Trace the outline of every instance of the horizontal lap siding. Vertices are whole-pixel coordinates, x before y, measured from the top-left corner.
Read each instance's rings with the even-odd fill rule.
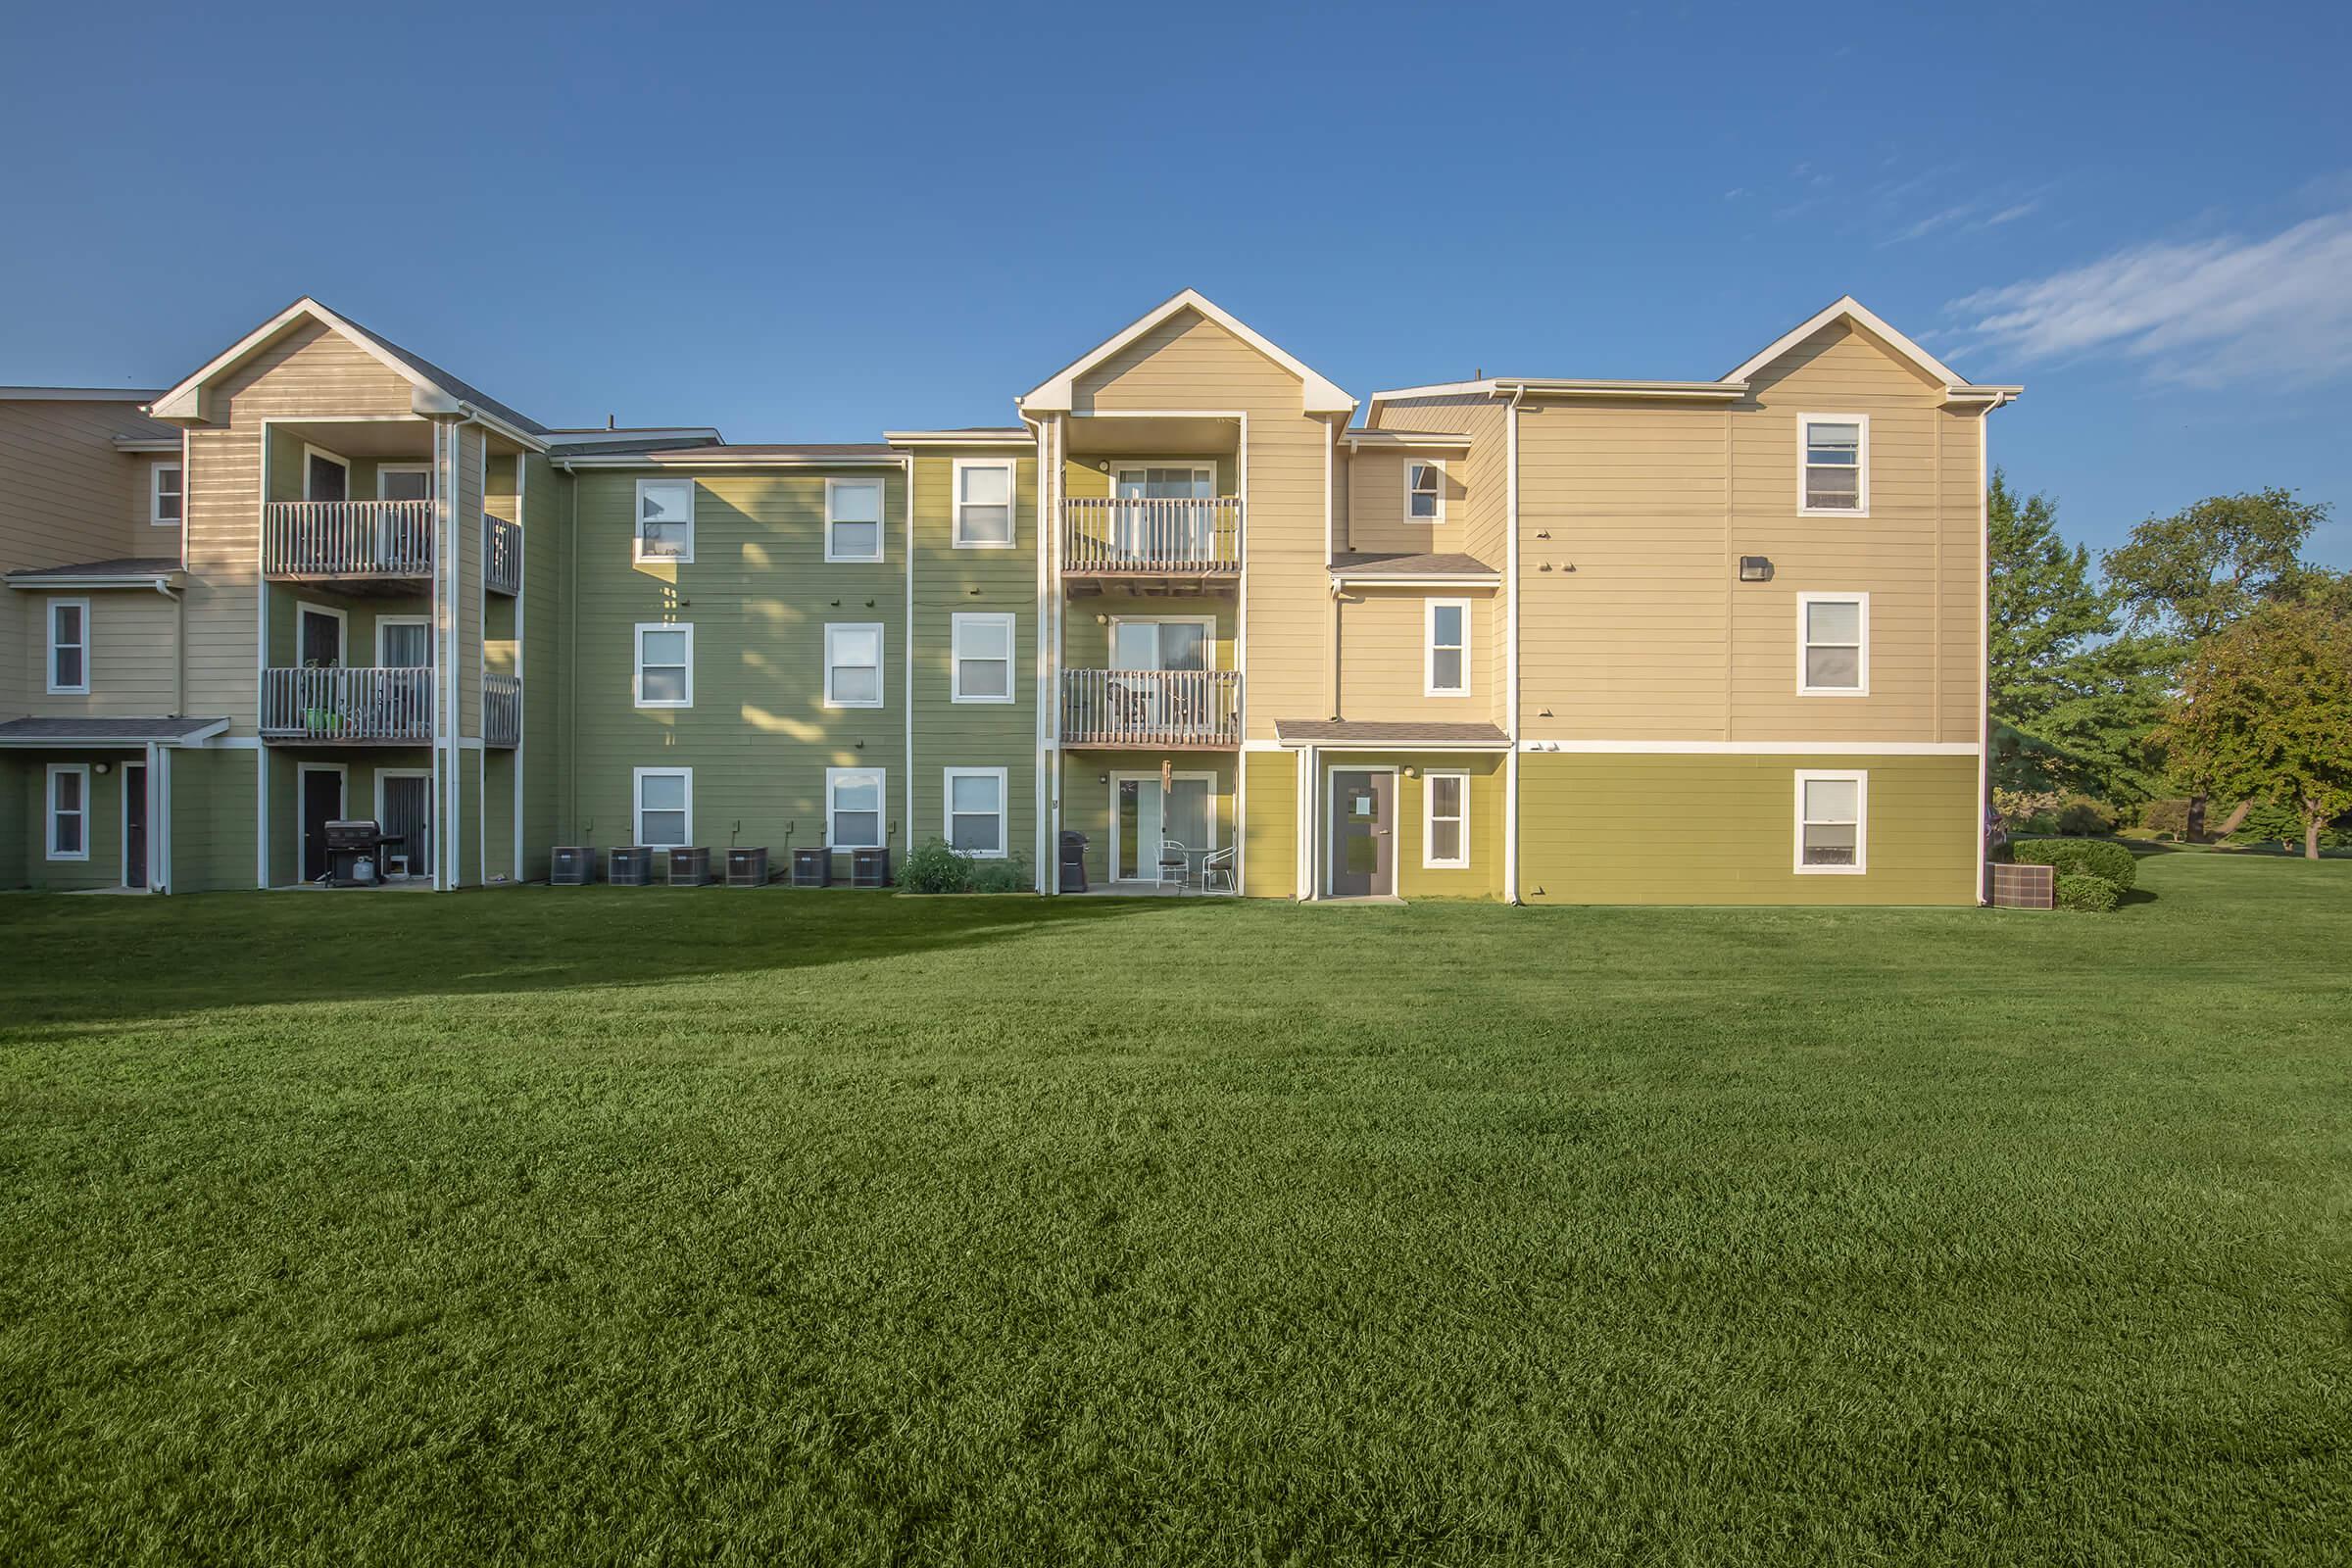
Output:
[[[1976,760],[1972,757],[1774,757],[1542,755],[1521,758],[1521,890],[1525,902],[1604,904],[1966,905],[1975,903]],[[1860,875],[1798,874],[1793,869],[1795,835],[1794,774],[1802,768],[1867,772],[1867,873]]]
[[[1501,755],[1391,752],[1345,754],[1319,753],[1324,781],[1321,808],[1329,833],[1329,777],[1333,771],[1365,766],[1396,768],[1395,838],[1396,891],[1402,899],[1499,899],[1503,894],[1504,798],[1505,760]],[[1461,868],[1425,868],[1427,774],[1432,771],[1468,773],[1469,865]]]
[[[521,642],[524,673],[524,797],[522,834],[525,878],[538,881],[548,874],[549,853],[560,832],[569,833],[564,818],[564,792],[570,765],[564,704],[569,546],[568,514],[573,478],[557,473],[542,456],[523,458],[524,586],[525,608]]]
[[[123,763],[139,760],[135,754],[121,752],[63,751],[52,753],[35,751],[8,758],[12,771],[4,776],[13,786],[0,813],[0,823],[14,839],[15,860],[21,869],[17,880],[0,885],[61,890],[118,886],[122,881],[122,786]],[[90,855],[84,860],[48,859],[47,774],[51,763],[89,767],[85,832]],[[105,775],[94,770],[101,760],[109,766]]]
[[[172,753],[172,892],[190,893],[250,889],[255,883],[257,808],[256,770],[264,754],[257,749],[204,750]]]
[[[1496,623],[1506,612],[1494,590],[1352,590],[1340,605],[1341,717],[1358,721],[1502,722],[1502,673],[1496,659]],[[1470,606],[1465,654],[1471,693],[1463,698],[1425,697],[1427,604],[1434,599],[1460,599]]]
[[[1110,821],[1117,774],[1156,776],[1161,759],[1155,755],[1074,749],[1064,754],[1062,768],[1062,830],[1084,833],[1089,841],[1084,857],[1091,886],[1099,889],[1110,882]],[[1171,759],[1174,772],[1211,774],[1217,849],[1233,844],[1236,818],[1236,754],[1176,754]],[[1156,863],[1156,846],[1148,846],[1140,864],[1151,866]],[[1253,794],[1250,806],[1254,816],[1256,802]]]
[[[178,606],[172,600],[149,590],[115,590],[7,595],[24,609],[18,634],[19,652],[27,674],[24,699],[14,712],[52,717],[88,716],[170,715],[177,710],[176,655]],[[46,693],[47,631],[50,606],[60,599],[79,600],[88,606],[85,644],[89,692],[83,696]]]
[[[1404,514],[1407,464],[1426,460],[1426,456],[1377,451],[1346,457],[1348,523],[1342,536],[1344,549],[1368,553],[1414,554],[1479,554],[1478,546],[1494,542],[1476,521],[1479,509],[1473,507],[1467,485],[1472,465],[1459,455],[1446,454],[1441,493],[1446,513],[1443,522],[1407,520]]]

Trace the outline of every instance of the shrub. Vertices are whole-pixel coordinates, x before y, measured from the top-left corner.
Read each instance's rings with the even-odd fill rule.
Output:
[[[974,867],[971,891],[986,894],[1029,893],[1035,890],[1034,877],[1024,857],[1014,855],[1005,859],[979,861]]]
[[[2062,872],[2055,879],[2054,897],[2057,908],[2086,912],[2109,912],[2117,906],[2121,890],[2105,877],[2087,872]]]
[[[2066,836],[2088,837],[2111,832],[2116,822],[2115,814],[2103,805],[2086,797],[2078,796],[2065,802],[2055,813],[2056,832]]]
[[[2013,847],[2013,858],[2017,862],[2053,865],[2062,881],[2068,874],[2086,874],[2100,877],[2121,891],[2136,885],[2136,861],[2130,850],[2120,844],[2097,840],[2070,839],[2038,839],[2017,842]]]
[[[2183,838],[2188,831],[2189,802],[2185,799],[2166,799],[2147,802],[2140,810],[2140,826],[2161,835]]]
[[[898,882],[904,891],[919,894],[950,894],[970,891],[973,878],[973,862],[941,840],[934,838],[910,852],[899,869]]]

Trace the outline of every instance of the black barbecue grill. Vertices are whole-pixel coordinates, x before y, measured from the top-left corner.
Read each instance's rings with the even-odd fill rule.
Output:
[[[403,836],[384,836],[377,820],[331,820],[323,825],[331,884],[338,887],[370,886],[381,883],[384,846],[405,844]]]

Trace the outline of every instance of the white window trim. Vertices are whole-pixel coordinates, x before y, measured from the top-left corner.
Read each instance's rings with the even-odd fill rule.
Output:
[[[297,601],[294,629],[295,637],[294,653],[299,664],[303,647],[303,618],[305,614],[316,614],[333,619],[337,625],[337,651],[335,667],[342,668],[350,667],[348,626],[348,612],[313,602]]]
[[[1794,840],[1793,853],[1795,873],[1802,875],[1859,875],[1867,872],[1868,774],[1866,770],[1796,770],[1794,774]],[[1855,859],[1852,865],[1808,864],[1805,859],[1805,797],[1807,783],[1817,781],[1852,781],[1856,788]]]
[[[377,667],[392,667],[387,664],[385,632],[387,628],[412,625],[425,627],[428,633],[427,643],[428,662],[424,667],[431,667],[431,655],[433,651],[429,634],[432,622],[429,615],[380,615],[375,620],[374,662]]]
[[[959,777],[992,777],[997,783],[999,849],[993,852],[979,851],[957,851],[976,858],[1004,859],[1009,856],[1009,826],[1008,770],[1004,767],[946,767],[943,771],[943,833],[947,844],[954,847],[954,822],[956,815],[954,803],[954,785]]]
[[[634,768],[632,772],[633,795],[632,837],[638,847],[665,849],[693,846],[694,840],[693,767],[657,766]],[[676,844],[649,844],[643,839],[644,785],[648,777],[677,776],[684,780],[684,798],[682,837]]]
[[[1466,770],[1440,769],[1435,771],[1424,770],[1422,778],[1424,808],[1423,816],[1423,854],[1422,864],[1425,869],[1468,869],[1471,863],[1470,815],[1470,775]],[[1433,848],[1435,815],[1434,810],[1435,781],[1441,778],[1454,778],[1460,781],[1458,821],[1460,825],[1458,858],[1443,858],[1436,857]]]
[[[829,622],[824,625],[822,682],[823,706],[828,709],[882,709],[887,704],[887,640],[885,624],[878,622]],[[836,632],[870,631],[876,638],[876,697],[870,701],[842,701],[835,698],[832,678],[836,668],[833,648]]]
[[[186,508],[186,494],[184,466],[177,462],[152,464],[150,471],[150,513],[149,521],[151,525],[178,528],[183,524]],[[165,518],[160,514],[163,489],[160,479],[168,471],[180,474],[180,502],[183,514],[178,518]]]
[[[691,709],[694,705],[695,650],[694,626],[693,622],[662,622],[636,623],[633,632],[633,669],[632,690],[635,707],[641,709]],[[643,656],[643,638],[649,632],[681,632],[685,633],[684,695],[682,700],[650,700],[644,696],[643,676],[646,665]]]
[[[1870,514],[1871,481],[1871,444],[1870,421],[1868,415],[1828,413],[1799,413],[1795,428],[1797,467],[1796,480],[1796,509],[1799,515],[1867,518]],[[1849,423],[1858,426],[1857,468],[1857,506],[1853,508],[1815,508],[1807,505],[1808,440],[1810,424],[1815,422]]]
[[[1016,702],[1017,617],[1013,612],[957,612],[952,614],[950,659],[951,702],[957,704],[1008,705]],[[960,686],[962,659],[960,641],[967,625],[1000,624],[1005,632],[1005,691],[1004,695],[965,695]]]
[[[427,500],[431,498],[433,466],[424,462],[396,462],[379,464],[376,469],[377,500],[385,500],[386,476],[397,473],[416,473],[424,475],[426,479]]]
[[[1470,649],[1472,645],[1473,627],[1472,602],[1467,599],[1425,599],[1424,633],[1424,696],[1431,698],[1466,698],[1472,695]],[[1461,684],[1459,688],[1438,688],[1435,683],[1435,620],[1438,610],[1446,606],[1458,607],[1461,612]]]
[[[1106,667],[1113,669],[1128,668],[1115,662],[1121,628],[1132,625],[1149,625],[1154,628],[1171,625],[1191,625],[1201,629],[1204,668],[1211,672],[1221,670],[1216,620],[1213,615],[1161,614],[1157,615],[1125,615],[1111,614],[1106,621]]]
[[[44,837],[45,859],[55,861],[88,861],[91,858],[91,826],[93,817],[90,765],[86,763],[51,763],[46,767],[45,784]],[[58,778],[65,774],[76,774],[79,780],[79,805],[77,812],[81,820],[81,849],[77,852],[61,852],[58,847]]]
[[[881,564],[887,559],[887,486],[881,478],[855,478],[829,477],[824,480],[825,511],[823,538],[823,560],[830,564]],[[837,489],[845,485],[871,486],[877,493],[874,553],[867,555],[851,555],[836,552],[834,547],[835,500]]]
[[[955,459],[952,464],[951,486],[952,544],[955,549],[1012,549],[1017,544],[1018,526],[1017,465],[1010,460],[983,459]],[[1006,477],[1007,538],[1003,541],[968,540],[964,537],[962,474],[971,468],[994,468],[1003,470]]]
[[[1870,625],[1869,595],[1865,592],[1805,592],[1797,595],[1796,620],[1797,695],[1816,697],[1860,697],[1869,695],[1870,652]],[[1807,653],[1812,644],[1808,641],[1809,607],[1816,603],[1854,604],[1858,606],[1858,638],[1857,685],[1849,687],[1819,687],[1806,684]],[[1826,647],[1844,645],[1821,644]]]
[[[1415,526],[1432,526],[1445,523],[1446,519],[1446,467],[1445,460],[1408,457],[1404,460],[1402,505],[1404,521]],[[1416,466],[1426,466],[1435,470],[1438,476],[1436,514],[1429,517],[1416,516],[1412,510],[1412,469]]]
[[[888,799],[887,767],[828,767],[825,771],[824,824],[825,847],[831,850],[880,849],[886,847],[889,829],[886,810]],[[871,844],[850,844],[837,842],[834,831],[836,792],[839,784],[851,778],[873,778],[877,787],[875,810],[877,841]]]
[[[88,695],[91,691],[92,664],[91,648],[92,641],[91,601],[86,598],[54,598],[49,600],[45,611],[44,661],[44,687],[47,695]],[[58,637],[58,612],[68,608],[78,608],[80,631],[78,647],[80,655],[80,682],[74,685],[57,684],[57,655],[61,646]]]
[[[699,484],[690,477],[638,478],[632,491],[631,545],[632,564],[694,564],[697,539],[696,515],[698,503]],[[648,556],[643,553],[643,519],[644,492],[648,485],[675,485],[684,484],[687,497],[684,549],[675,556]]]
[[[349,460],[335,453],[306,442],[303,449],[303,489],[305,502],[315,499],[311,494],[312,459],[318,457],[344,469],[346,500],[355,499],[351,495],[350,477],[352,465]]]

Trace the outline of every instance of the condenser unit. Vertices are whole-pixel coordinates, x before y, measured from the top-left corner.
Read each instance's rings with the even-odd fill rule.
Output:
[[[587,846],[563,846],[552,849],[550,882],[556,886],[589,886],[595,879],[595,850]]]
[[[859,888],[883,888],[890,884],[889,851],[885,848],[877,849],[860,849],[853,852],[852,886]]]
[[[697,887],[710,883],[710,850],[704,847],[682,848],[668,850],[667,875],[670,885]]]
[[[762,887],[768,881],[768,850],[764,847],[754,848],[731,848],[727,853],[725,864],[725,885],[729,887]]]
[[[832,858],[830,850],[820,848],[802,848],[791,851],[791,886],[798,888],[824,887],[830,885],[832,878]]]
[[[609,880],[614,886],[645,886],[650,885],[653,851],[646,846],[616,847],[610,852]]]

